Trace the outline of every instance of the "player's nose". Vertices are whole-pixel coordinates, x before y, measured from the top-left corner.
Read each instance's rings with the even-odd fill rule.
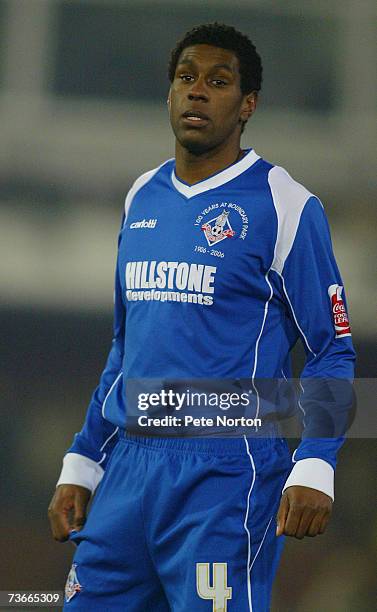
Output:
[[[197,100],[208,101],[209,98],[206,84],[204,79],[198,78],[192,83],[190,88],[188,92],[188,98],[190,101]]]

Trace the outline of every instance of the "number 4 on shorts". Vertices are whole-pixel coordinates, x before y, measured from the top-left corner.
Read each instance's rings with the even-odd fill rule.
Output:
[[[226,612],[227,608],[227,600],[231,599],[232,595],[232,588],[227,586],[227,563],[213,563],[213,586],[210,585],[210,563],[196,563],[196,572],[197,594],[203,599],[213,599],[213,612]]]

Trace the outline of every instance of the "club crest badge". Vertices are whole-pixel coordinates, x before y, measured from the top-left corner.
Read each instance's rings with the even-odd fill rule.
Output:
[[[207,240],[209,246],[213,245],[227,238],[232,238],[235,234],[230,224],[229,219],[229,211],[224,210],[221,214],[205,223],[200,227],[204,233]]]
[[[77,564],[73,563],[69,572],[65,587],[65,596],[66,602],[69,602],[77,593],[81,591],[83,587],[79,582],[77,577],[76,570]]]
[[[195,228],[204,236],[208,246],[212,247],[223,241],[226,243],[237,244],[239,240],[246,240],[249,228],[249,219],[247,213],[239,204],[232,202],[214,202],[207,205],[197,216],[194,223]],[[204,239],[202,239],[200,244],[195,245],[195,251],[202,252],[206,252],[207,246],[203,246]],[[224,252],[219,250],[216,254],[214,249],[209,249],[212,255],[224,257]],[[224,242],[222,246],[227,252]],[[230,238],[234,240],[225,240]]]

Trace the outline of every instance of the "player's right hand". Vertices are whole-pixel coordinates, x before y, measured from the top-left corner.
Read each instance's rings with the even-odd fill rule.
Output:
[[[54,539],[60,542],[66,542],[71,531],[80,531],[85,523],[86,519],[86,510],[91,494],[90,490],[82,486],[71,484],[62,484],[57,487],[48,508],[48,515],[52,532]]]

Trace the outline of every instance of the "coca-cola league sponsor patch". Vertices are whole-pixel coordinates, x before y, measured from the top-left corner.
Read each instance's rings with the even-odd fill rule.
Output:
[[[334,325],[336,334],[336,338],[338,338],[351,335],[351,331],[348,317],[344,303],[342,297],[343,286],[335,284],[329,286],[328,293],[331,303]]]

